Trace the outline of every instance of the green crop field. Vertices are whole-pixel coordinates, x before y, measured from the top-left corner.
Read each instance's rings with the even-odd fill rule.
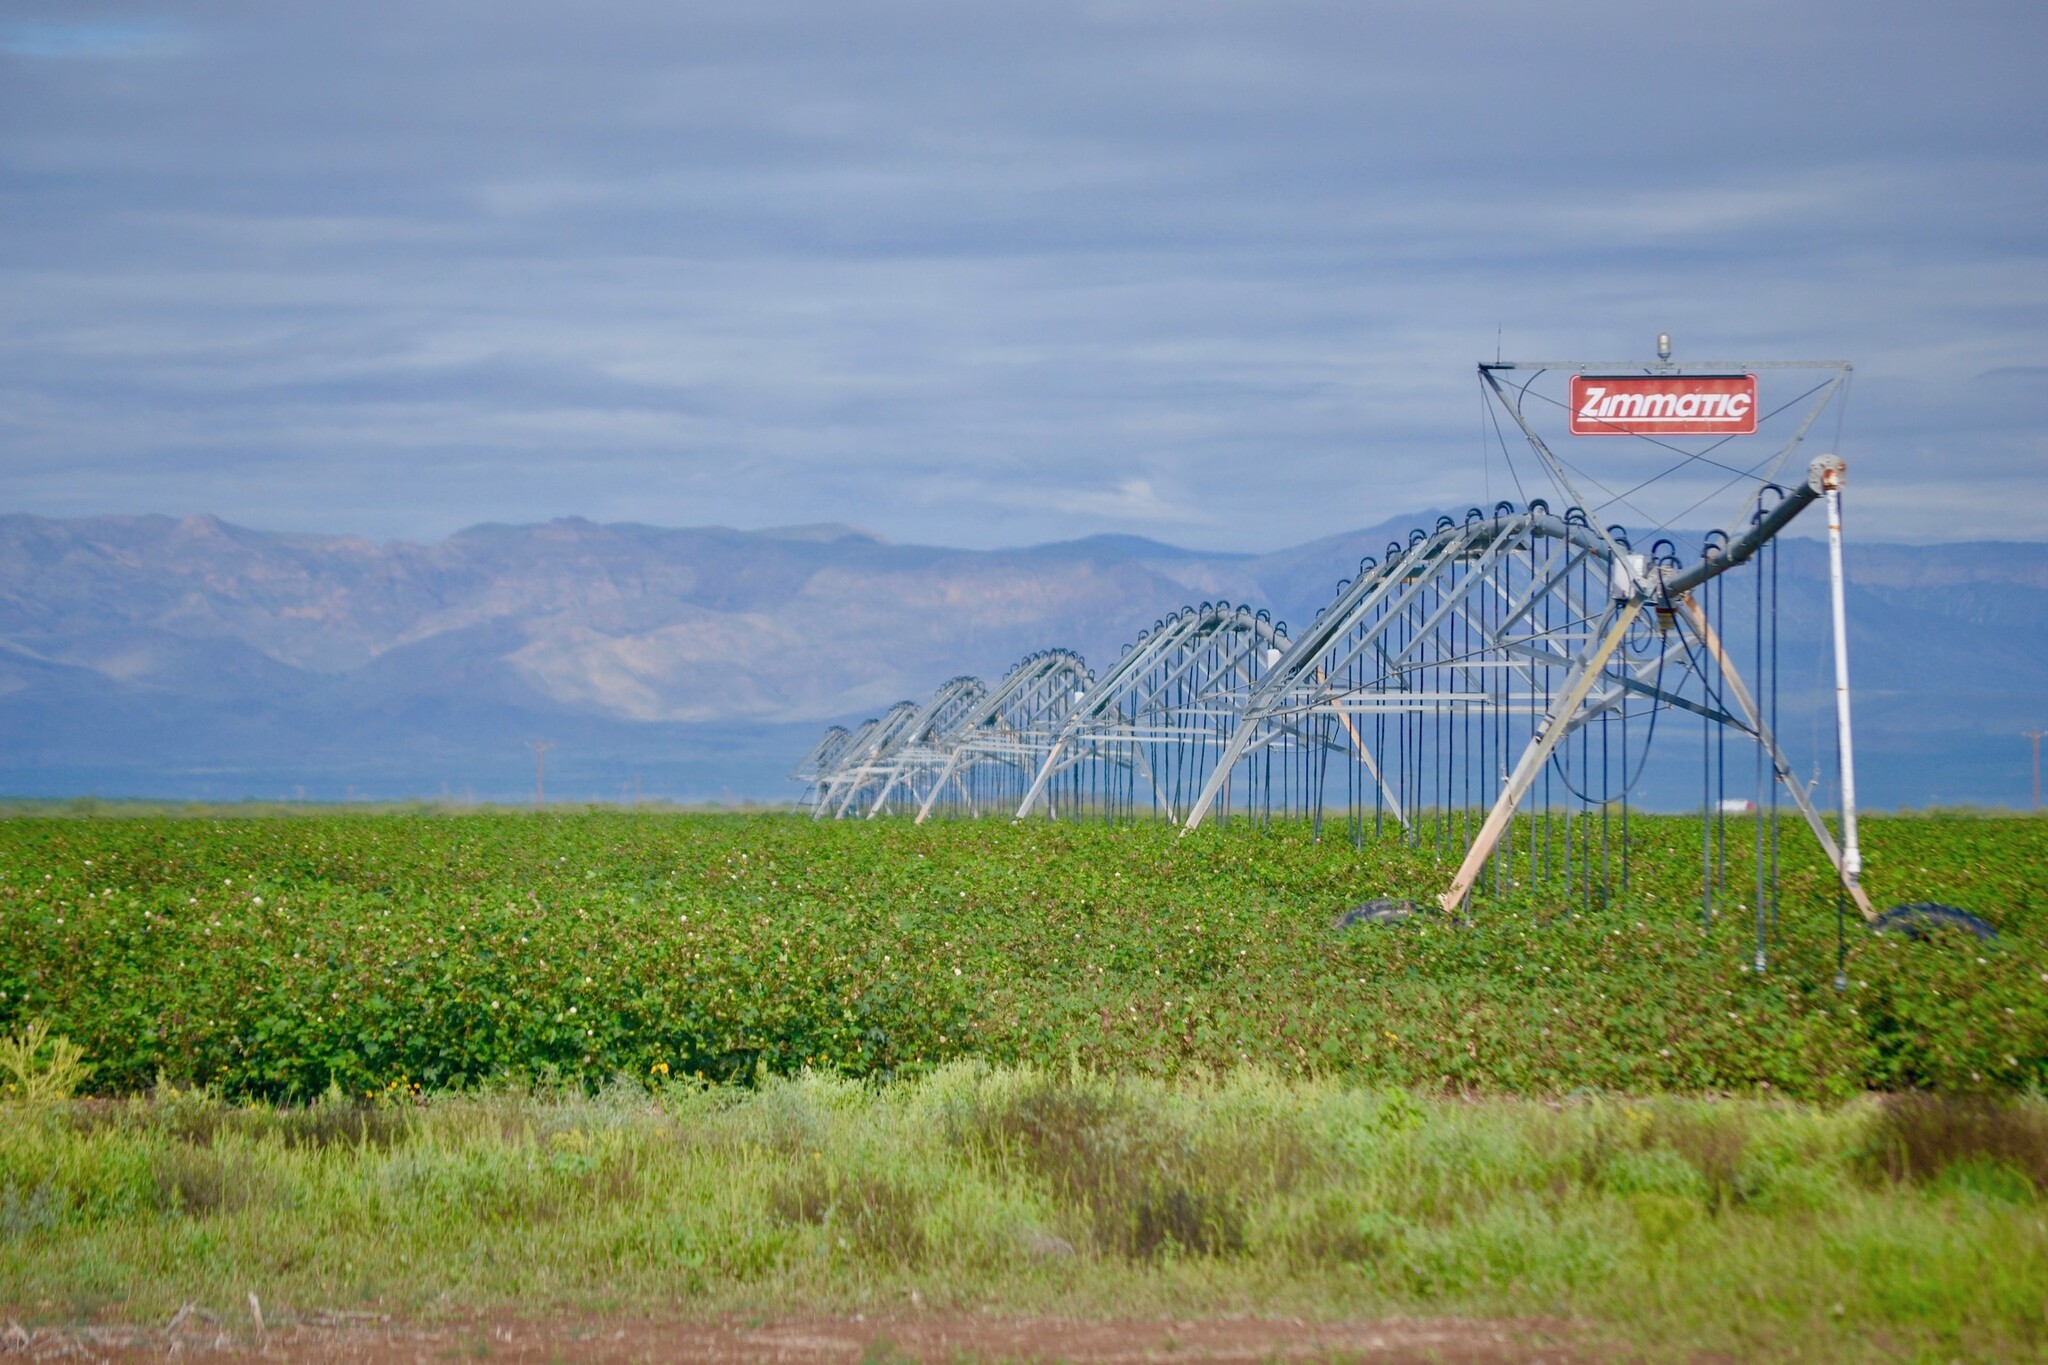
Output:
[[[391,1313],[403,1324],[538,1315],[573,1334],[594,1314],[680,1315],[698,1323],[874,1313],[904,1329],[1043,1313],[1135,1321],[1200,1315],[1534,1323],[1590,1358],[2025,1359],[2047,1351],[2048,821],[1964,816],[1872,819],[1865,833],[1875,899],[1947,901],[1994,922],[2000,939],[1873,937],[1851,921],[1840,991],[1835,894],[1802,831],[1788,830],[1767,971],[1756,972],[1752,825],[1730,822],[1716,920],[1702,928],[1698,820],[1636,817],[1627,892],[1599,898],[1564,882],[1497,888],[1461,925],[1430,914],[1393,926],[1332,927],[1342,909],[1374,896],[1428,897],[1448,875],[1450,844],[1314,840],[1308,828],[1236,825],[1183,838],[1155,825],[816,823],[796,816],[597,812],[21,818],[0,821],[0,1307],[55,1351],[83,1324],[197,1323],[254,1351],[267,1329]],[[60,1034],[90,1071],[67,1075]]]
[[[1429,916],[1399,927],[1331,928],[1336,912],[1373,895],[1426,897],[1446,880],[1446,855],[1429,845],[1311,839],[1306,828],[1210,830],[1184,839],[1157,825],[818,823],[794,817],[598,813],[0,821],[0,1027],[40,1018],[85,1048],[97,1093],[136,1093],[162,1078],[270,1100],[470,1086],[498,1077],[600,1083],[615,1076],[732,1079],[808,1069],[887,1078],[966,1058],[1159,1076],[1256,1064],[1279,1072],[1465,1093],[1738,1092],[1821,1098],[1900,1088],[2041,1090],[2048,1077],[2048,822],[2016,818],[1890,818],[1867,825],[1868,881],[1879,904],[1933,898],[1977,912],[2004,930],[1997,944],[1872,937],[1851,923],[1845,991],[1835,990],[1837,928],[1832,889],[1804,831],[1790,828],[1768,972],[1751,971],[1755,931],[1746,821],[1732,823],[1720,917],[1701,928],[1699,822],[1636,818],[1629,890],[1600,907],[1547,886],[1480,903],[1463,927]]]

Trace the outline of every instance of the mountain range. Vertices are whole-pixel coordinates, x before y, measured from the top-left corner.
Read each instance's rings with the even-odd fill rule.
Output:
[[[472,527],[431,545],[251,530],[208,517],[0,518],[0,795],[261,798],[531,797],[536,769],[529,741],[548,741],[547,785],[554,799],[780,800],[795,794],[783,776],[826,724],[853,722],[965,672],[993,680],[1026,652],[1058,644],[1104,663],[1167,611],[1203,599],[1248,603],[1304,624],[1356,568],[1433,511],[1266,554],[1209,553],[1118,535],[989,552],[894,544],[842,524],[749,531],[561,521]],[[2022,804],[2030,797],[2026,731],[2048,721],[2048,544],[1979,542],[1918,546],[1851,543],[1851,635],[1865,793],[1875,805]],[[1784,733],[1818,750],[1828,693],[1824,546],[1790,536],[1781,542]]]

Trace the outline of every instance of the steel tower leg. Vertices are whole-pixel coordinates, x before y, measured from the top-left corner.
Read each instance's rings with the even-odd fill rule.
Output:
[[[1054,774],[1057,760],[1067,743],[1063,738],[1052,746],[1015,814],[1014,818],[1021,820],[1028,816]]]
[[[926,821],[934,805],[958,767],[960,755],[964,752],[964,746],[953,751],[929,794],[921,804],[914,823],[921,824]]]
[[[1779,779],[1801,813],[1866,921],[1875,919],[1876,913],[1860,883],[1848,877],[1844,855],[1801,782],[1797,780],[1758,708],[1702,610],[1689,595],[1679,599],[1677,605],[1693,625],[1707,649],[1714,656],[1742,713],[1767,750]]]
[[[1570,730],[1570,718],[1574,717],[1645,604],[1638,596],[1619,606],[1594,652],[1583,658],[1578,670],[1528,746],[1466,854],[1449,888],[1437,898],[1445,912],[1457,913],[1514,814],[1519,802],[1558,744]]]

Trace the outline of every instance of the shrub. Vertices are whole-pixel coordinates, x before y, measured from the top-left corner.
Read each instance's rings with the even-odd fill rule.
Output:
[[[1204,1148],[1165,1108],[1112,1083],[1034,1081],[994,1102],[975,1105],[957,1134],[985,1162],[1012,1163],[1045,1185],[1056,1202],[1084,1219],[1097,1250],[1138,1260],[1154,1259],[1170,1253],[1203,1256],[1236,1254],[1245,1248],[1245,1198],[1235,1184],[1250,1167],[1225,1143]]]
[[[861,1258],[908,1266],[923,1261],[929,1243],[924,1223],[926,1191],[882,1173],[864,1172],[847,1175],[815,1165],[781,1180],[772,1190],[771,1203],[776,1215],[787,1223],[815,1225],[844,1240],[846,1249]]]
[[[1931,1182],[1957,1168],[1972,1165],[2004,1167],[2026,1179],[2037,1192],[2048,1190],[2048,1115],[2039,1104],[1980,1095],[1947,1096],[1920,1092],[1887,1097],[1880,1107],[1862,1154],[1866,1168],[1895,1181]]]

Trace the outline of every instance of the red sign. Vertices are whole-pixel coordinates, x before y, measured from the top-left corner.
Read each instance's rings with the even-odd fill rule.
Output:
[[[1570,433],[1581,436],[1620,435],[1750,435],[1757,431],[1757,383],[1755,375],[1691,376],[1603,376],[1576,374],[1570,378]]]

